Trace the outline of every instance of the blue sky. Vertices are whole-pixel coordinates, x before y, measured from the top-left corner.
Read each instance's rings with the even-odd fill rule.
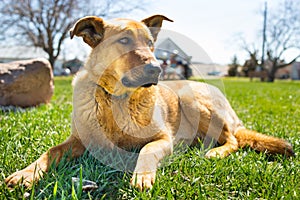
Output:
[[[259,31],[262,30],[262,21],[263,23],[262,13],[264,6],[264,0],[253,0],[249,1],[243,0],[153,0],[152,3],[145,13],[141,13],[141,18],[154,14],[162,14],[174,20],[174,23],[164,23],[163,27],[180,33],[193,40],[206,51],[213,62],[223,64],[230,63],[232,58],[236,53],[241,63],[247,55],[240,47],[240,43],[238,40],[238,35],[242,35],[250,43],[257,41],[258,43],[257,47],[260,47],[260,38]],[[270,1],[268,6],[271,7],[276,3]]]
[[[234,55],[237,55],[239,61],[242,65],[248,57],[247,51],[242,50],[240,36],[242,35],[249,44],[255,43],[257,48],[261,49],[261,33],[263,22],[262,12],[263,12],[265,0],[144,0],[147,1],[147,6],[145,10],[136,12],[129,14],[125,14],[119,17],[126,17],[139,20],[154,14],[162,14],[175,21],[172,23],[167,22],[162,25],[164,29],[175,31],[196,42],[207,54],[212,62],[220,64],[226,64],[230,63]],[[279,4],[280,0],[268,0],[268,9],[270,10],[275,8]],[[70,44],[70,40],[66,43]]]

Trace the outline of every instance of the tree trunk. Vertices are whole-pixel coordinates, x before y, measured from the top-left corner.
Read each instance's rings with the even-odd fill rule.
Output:
[[[268,82],[274,82],[275,80],[275,74],[273,73],[269,73]]]
[[[277,69],[277,62],[273,62],[275,63],[272,63],[272,67],[269,72],[268,77],[268,82],[274,82],[275,80],[275,75],[277,71],[278,67]]]
[[[51,65],[52,69],[53,72],[54,68],[55,60],[53,56],[49,56],[49,61]]]
[[[44,48],[44,49],[48,55],[48,59],[51,65],[52,70],[54,73],[54,66],[56,59],[54,55],[53,56],[53,51],[52,51],[48,49]]]

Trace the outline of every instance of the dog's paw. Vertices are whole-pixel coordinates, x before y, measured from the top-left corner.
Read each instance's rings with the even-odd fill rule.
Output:
[[[34,176],[34,171],[30,170],[23,169],[23,170],[18,171],[12,174],[5,179],[5,182],[8,187],[12,187],[18,185],[23,185],[28,188],[32,186],[32,184],[36,178]]]
[[[140,173],[134,172],[133,176],[132,177],[130,182],[132,186],[133,186],[137,188],[141,191],[151,189],[155,181],[156,172],[146,172]]]
[[[216,149],[212,149],[208,151],[205,155],[205,157],[210,159],[211,158],[223,158],[229,155],[228,154],[227,152],[224,152],[219,149],[215,148]]]

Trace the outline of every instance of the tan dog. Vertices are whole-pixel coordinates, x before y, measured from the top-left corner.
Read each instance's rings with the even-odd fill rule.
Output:
[[[97,17],[86,17],[79,20],[71,31],[71,38],[75,35],[82,37],[85,42],[91,46],[92,50],[83,70],[75,77],[74,84],[72,132],[69,138],[61,144],[51,148],[33,163],[24,169],[9,176],[5,181],[9,185],[16,185],[21,179],[26,186],[30,186],[33,181],[37,181],[43,173],[48,171],[50,165],[54,160],[57,164],[65,152],[71,150],[71,157],[77,157],[83,154],[87,147],[96,148],[100,146],[108,149],[116,147],[125,150],[135,148],[140,148],[139,154],[131,182],[131,184],[141,189],[151,188],[155,180],[156,170],[161,159],[172,153],[173,146],[182,141],[188,144],[195,144],[199,138],[206,140],[211,138],[217,141],[221,146],[211,149],[206,153],[206,157],[225,157],[243,147],[249,146],[258,151],[289,156],[293,156],[293,150],[290,144],[284,140],[248,130],[244,127],[224,96],[219,90],[212,86],[203,83],[187,81],[167,82],[158,83],[159,75],[161,71],[159,64],[153,54],[153,44],[156,39],[163,20],[173,21],[162,15],[155,15],[139,22],[125,19],[118,19],[111,21],[105,21]]]

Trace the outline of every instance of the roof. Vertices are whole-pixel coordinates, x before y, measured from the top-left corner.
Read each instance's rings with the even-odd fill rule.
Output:
[[[18,60],[23,59],[42,58],[48,58],[48,55],[42,48],[30,46],[0,46],[0,60]]]
[[[191,57],[191,62],[194,63],[212,63],[212,61],[208,55],[199,44],[189,38],[188,37],[173,31],[167,30],[161,30],[161,31],[158,36],[155,47],[158,49],[167,50],[172,53],[175,49],[178,51],[178,55],[180,53],[185,56]]]
[[[170,54],[174,53],[174,52],[182,58],[186,60],[189,60],[190,58],[190,56],[188,56],[174,41],[169,38],[167,38],[158,43],[158,44],[155,49],[155,51],[158,53],[156,54],[160,54],[160,52],[168,52]],[[157,55],[159,56],[161,55]],[[163,56],[162,54],[161,56]]]

